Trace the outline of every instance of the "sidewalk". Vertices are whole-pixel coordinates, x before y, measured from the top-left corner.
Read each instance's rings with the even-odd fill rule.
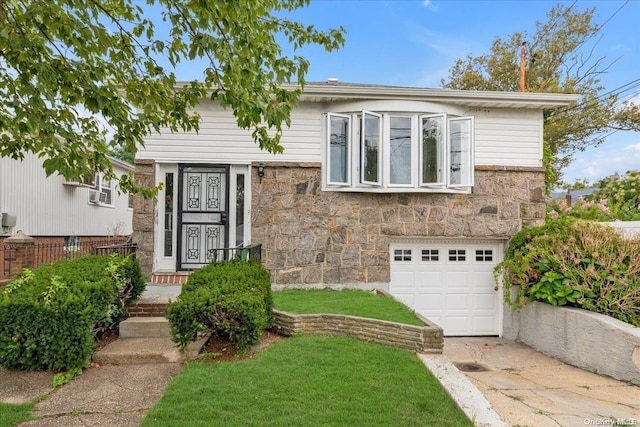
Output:
[[[20,426],[85,426],[89,425],[102,426],[138,426],[149,408],[160,399],[169,383],[180,371],[182,365],[175,363],[161,364],[109,365],[88,368],[77,378],[55,390],[52,387],[53,374],[46,372],[31,372],[9,371],[0,368],[0,401],[12,403],[22,403],[42,399],[37,405],[33,415],[39,419],[24,423]]]

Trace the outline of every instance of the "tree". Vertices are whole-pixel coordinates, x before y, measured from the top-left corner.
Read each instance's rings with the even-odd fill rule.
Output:
[[[309,44],[318,44],[330,52],[344,45],[343,28],[322,31],[285,18],[286,13],[308,5],[310,0],[255,0],[209,1],[149,0],[144,8],[138,0],[91,0],[85,1],[5,0],[0,3],[0,155],[20,159],[29,151],[45,159],[43,165],[47,174],[58,173],[69,179],[76,179],[93,171],[104,172],[111,180],[116,178],[107,157],[110,151],[130,153],[143,144],[145,135],[168,128],[171,132],[198,130],[199,116],[192,108],[205,96],[234,112],[239,127],[253,130],[252,136],[261,148],[275,153],[283,151],[279,141],[283,126],[289,125],[290,113],[300,95],[310,63],[298,55],[286,56],[278,40],[283,40],[295,50]],[[178,84],[175,73],[176,65],[204,60],[201,80]],[[130,176],[119,177],[123,190],[152,194],[135,187]]]
[[[573,10],[573,5],[566,6],[560,4],[553,7],[547,15],[547,23],[537,22],[535,34],[530,38],[526,32],[517,32],[506,40],[495,38],[490,53],[475,57],[471,56],[456,61],[449,72],[448,80],[441,81],[444,87],[456,89],[514,91],[519,91],[519,48],[525,41],[529,51],[526,78],[526,89],[533,92],[554,93],[576,93],[581,95],[581,101],[575,106],[563,107],[544,112],[544,134],[545,146],[544,161],[547,172],[546,181],[549,188],[561,178],[561,168],[567,165],[576,151],[601,144],[607,135],[614,130],[640,130],[640,106],[627,102],[621,104],[615,91],[605,93],[599,77],[614,64],[603,58],[594,58],[593,50],[583,51],[586,42],[596,36],[602,27],[593,21],[594,8],[580,12]]]

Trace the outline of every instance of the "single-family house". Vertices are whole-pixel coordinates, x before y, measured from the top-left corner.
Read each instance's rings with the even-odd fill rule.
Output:
[[[90,240],[101,239],[116,235],[128,235],[132,233],[133,198],[128,194],[118,192],[114,183],[104,179],[101,174],[95,174],[82,182],[68,181],[58,175],[47,176],[43,168],[43,160],[36,155],[28,153],[23,160],[16,160],[6,157],[0,158],[0,242],[20,231],[25,234],[34,238],[36,242],[58,243],[76,246]],[[135,170],[131,164],[112,158],[112,165],[117,175],[131,173]]]
[[[262,262],[271,273],[274,286],[349,286],[384,289],[445,329],[445,335],[500,335],[502,330],[502,295],[494,283],[493,268],[502,258],[506,241],[525,225],[541,223],[545,216],[545,190],[543,164],[543,110],[564,106],[576,101],[576,95],[448,90],[335,83],[307,83],[298,106],[291,113],[291,125],[281,136],[284,153],[276,155],[259,150],[248,131],[238,128],[232,113],[204,98],[197,108],[202,120],[199,132],[173,133],[169,131],[149,136],[136,158],[136,176],[140,184],[164,184],[157,201],[134,200],[134,236],[143,268],[156,276],[199,268],[218,256],[217,248],[262,244]]]

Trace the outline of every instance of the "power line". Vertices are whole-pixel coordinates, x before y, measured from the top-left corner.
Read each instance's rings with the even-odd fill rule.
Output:
[[[628,92],[637,88],[640,87],[640,78],[631,81],[607,92],[603,93],[588,101],[569,106],[554,112],[553,115],[548,118],[547,121],[557,118],[561,114],[565,114],[577,109],[590,107],[596,105],[600,101],[606,97],[610,95],[614,95],[618,96],[623,93]]]

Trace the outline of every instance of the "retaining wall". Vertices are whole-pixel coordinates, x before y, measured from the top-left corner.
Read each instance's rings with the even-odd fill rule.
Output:
[[[272,330],[282,335],[289,336],[295,333],[330,335],[341,335],[353,337],[361,340],[394,346],[422,353],[442,353],[443,345],[442,329],[423,318],[418,316],[425,325],[421,327],[393,322],[347,315],[333,314],[295,314],[273,309]]]
[[[505,328],[504,338],[517,339],[544,353],[577,367],[625,381],[640,385],[640,329],[605,315],[577,308],[565,307],[557,307],[539,302],[531,302],[519,310],[506,313],[505,321],[508,317],[509,328]]]

